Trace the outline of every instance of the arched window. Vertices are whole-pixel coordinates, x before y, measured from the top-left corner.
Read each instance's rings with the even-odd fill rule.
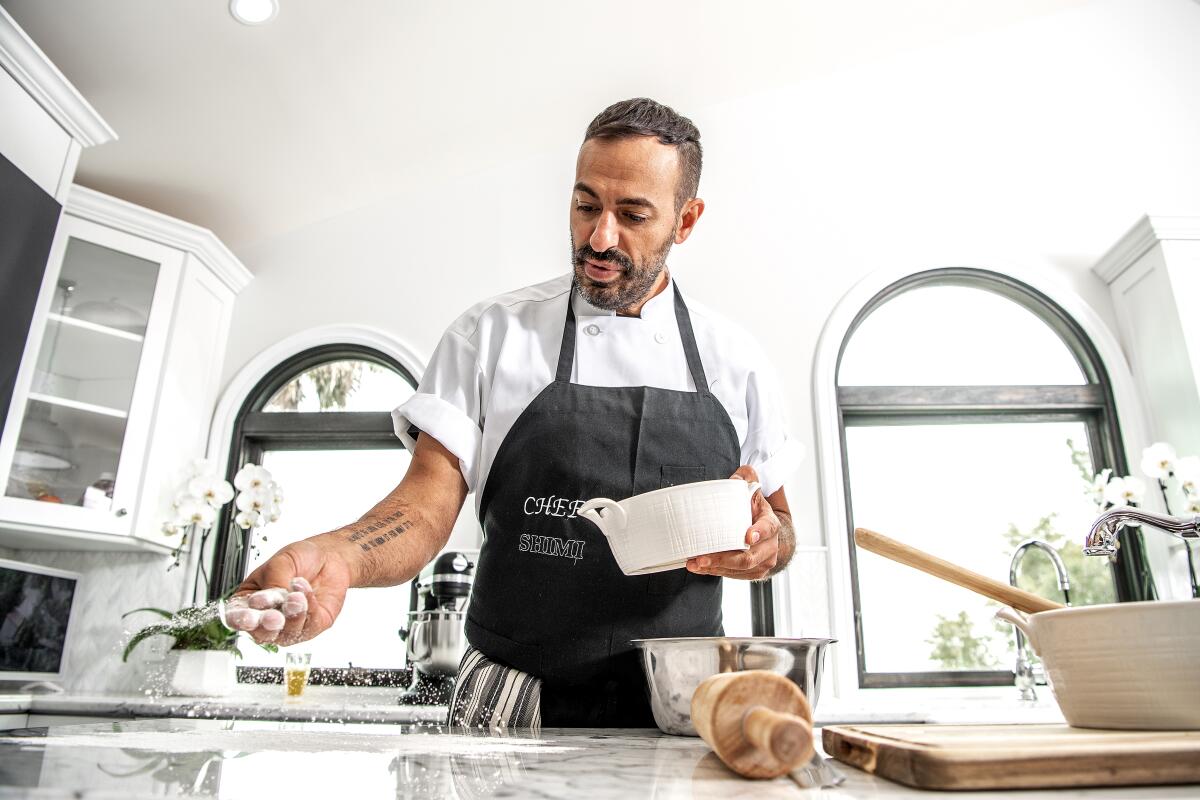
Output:
[[[248,395],[236,418],[227,469],[229,480],[243,463],[265,465],[285,493],[281,519],[249,534],[233,524],[233,503],[226,507],[219,524],[209,599],[224,595],[280,546],[351,523],[391,491],[405,474],[411,458],[393,432],[390,411],[412,396],[418,381],[400,363],[366,346],[332,345],[313,348],[289,358],[269,372]],[[402,668],[405,648],[396,631],[407,620],[410,586],[405,584],[395,587],[351,590],[337,625],[307,645],[326,682],[345,680],[348,666],[368,668],[376,681],[382,672]],[[257,648],[243,648],[245,667],[279,663]]]
[[[837,367],[837,398],[860,687],[1011,684],[1014,658],[1010,626],[993,622],[995,604],[960,588],[853,547],[853,528],[867,527],[987,575],[1005,576],[1017,545],[1029,538],[1045,539],[1066,561],[1074,605],[1154,597],[1139,538],[1130,535],[1115,562],[1082,555],[1080,541],[1098,510],[1091,496],[1093,475],[1108,467],[1121,476],[1127,473],[1108,375],[1095,349],[1078,324],[1044,294],[1008,276],[976,269],[939,269],[916,274],[887,287],[862,308],[843,341]],[[1038,550],[1028,550],[1020,570],[1021,587],[1061,600],[1051,561]]]

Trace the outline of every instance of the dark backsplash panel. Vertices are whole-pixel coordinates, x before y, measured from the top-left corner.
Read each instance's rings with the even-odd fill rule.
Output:
[[[0,155],[0,434],[7,417],[16,378],[61,209],[61,205],[7,159]]]

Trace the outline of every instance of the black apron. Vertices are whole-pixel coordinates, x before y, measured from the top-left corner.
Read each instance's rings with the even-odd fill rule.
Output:
[[[728,414],[708,387],[687,309],[676,285],[673,299],[676,322],[696,392],[643,387],[599,387],[571,384],[576,332],[572,286],[555,378],[520,415],[500,446],[481,494],[479,516],[484,534],[465,626],[468,642],[492,660],[542,678],[541,719],[543,726],[645,727],[654,725],[639,656],[630,639],[722,635],[721,578],[693,574],[683,568],[644,576],[625,576],[619,569],[603,534],[594,524],[573,513],[584,501],[596,497],[620,499],[675,484],[729,477],[740,465],[740,443]]]

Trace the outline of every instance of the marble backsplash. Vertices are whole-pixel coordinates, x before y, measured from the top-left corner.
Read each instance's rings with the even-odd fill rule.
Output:
[[[122,663],[121,654],[129,629],[135,630],[155,620],[150,613],[121,620],[122,613],[141,607],[155,606],[172,610],[179,607],[184,593],[184,569],[167,572],[169,558],[164,555],[92,551],[33,551],[0,549],[0,557],[81,573],[64,658],[63,688],[74,693],[138,692],[143,688],[147,667],[161,658],[171,641],[166,637],[154,637],[138,646],[127,663]]]

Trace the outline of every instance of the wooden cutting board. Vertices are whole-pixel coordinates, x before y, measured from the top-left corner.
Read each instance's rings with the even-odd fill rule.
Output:
[[[1119,731],[1082,729],[1061,725],[858,725],[824,727],[822,745],[829,756],[878,776],[917,788],[951,790],[1048,788],[1200,783],[1200,731]]]

